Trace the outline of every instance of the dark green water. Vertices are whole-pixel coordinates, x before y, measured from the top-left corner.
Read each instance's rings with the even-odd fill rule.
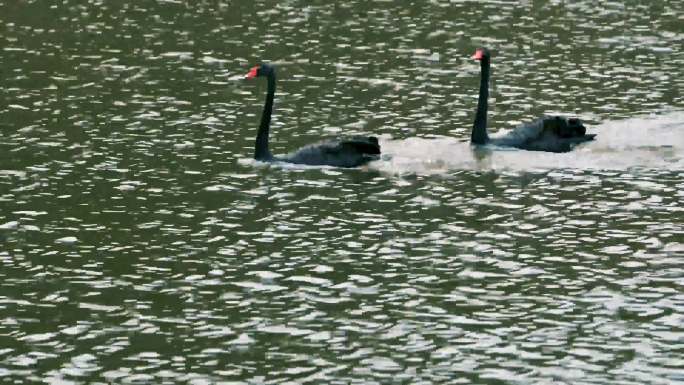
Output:
[[[681,1],[565,2],[205,1],[0,1],[0,383],[381,384],[674,384],[684,383],[684,96],[684,5]],[[483,44],[494,52],[490,124],[495,130],[558,112],[580,116],[599,139],[565,155],[489,149],[474,152],[467,142],[476,104],[479,67],[469,56]],[[272,136],[273,153],[282,154],[327,136],[376,134],[381,138],[384,159],[353,170],[260,164],[250,159],[265,90],[264,82],[238,79],[261,60],[277,64],[279,77]]]

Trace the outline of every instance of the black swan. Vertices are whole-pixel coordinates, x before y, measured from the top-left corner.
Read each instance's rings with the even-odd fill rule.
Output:
[[[268,146],[270,124],[273,107],[276,82],[276,73],[274,65],[262,64],[252,68],[244,78],[249,79],[257,77],[266,77],[268,81],[268,87],[266,99],[256,139],[254,156],[256,160],[268,162],[283,162],[307,165],[323,165],[341,167],[356,167],[379,158],[380,148],[377,137],[353,137],[347,140],[327,141],[306,146],[291,154],[281,157],[274,157],[270,152]]]
[[[586,134],[586,128],[578,118],[569,118],[558,116],[545,116],[532,122],[521,125],[503,135],[490,138],[487,133],[487,115],[488,93],[490,70],[490,52],[485,48],[478,48],[472,58],[481,62],[481,78],[477,110],[471,136],[471,143],[478,145],[491,144],[536,151],[559,152],[567,152],[573,149],[575,145],[594,139],[595,134]]]

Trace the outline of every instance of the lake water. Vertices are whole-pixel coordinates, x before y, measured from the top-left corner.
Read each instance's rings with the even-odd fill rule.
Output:
[[[684,2],[504,1],[245,1],[239,0],[103,2],[98,0],[0,1],[0,383],[261,384],[682,384],[684,333]],[[477,98],[480,65],[469,57],[483,44],[493,51],[490,125],[494,132],[549,113],[580,116],[598,139],[565,155],[469,146],[468,140]],[[348,135],[379,135],[383,158],[356,170],[256,163],[251,156],[266,87],[263,78],[246,82],[239,78],[260,61],[277,64],[279,77],[272,134],[272,151],[279,155],[324,138]]]

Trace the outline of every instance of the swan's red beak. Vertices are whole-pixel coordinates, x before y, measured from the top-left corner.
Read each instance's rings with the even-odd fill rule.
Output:
[[[256,67],[251,68],[249,72],[245,75],[245,79],[251,79],[257,76],[257,71],[258,73],[259,66],[254,66]]]
[[[481,60],[484,58],[484,54],[482,50],[481,49],[477,49],[475,53],[473,54],[472,58],[476,60]]]

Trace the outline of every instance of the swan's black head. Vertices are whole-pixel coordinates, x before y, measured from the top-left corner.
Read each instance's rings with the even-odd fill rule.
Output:
[[[268,64],[261,64],[251,68],[249,72],[245,76],[246,79],[251,79],[255,77],[271,76],[271,75],[275,74],[275,67]]]
[[[586,134],[586,128],[579,118],[567,118],[559,116],[554,116],[556,117],[547,118],[544,123],[544,129],[549,129],[557,136],[561,138],[568,138],[581,137]]]
[[[483,47],[477,48],[472,57],[473,59],[481,61],[489,61],[490,59],[490,53],[488,49]]]

